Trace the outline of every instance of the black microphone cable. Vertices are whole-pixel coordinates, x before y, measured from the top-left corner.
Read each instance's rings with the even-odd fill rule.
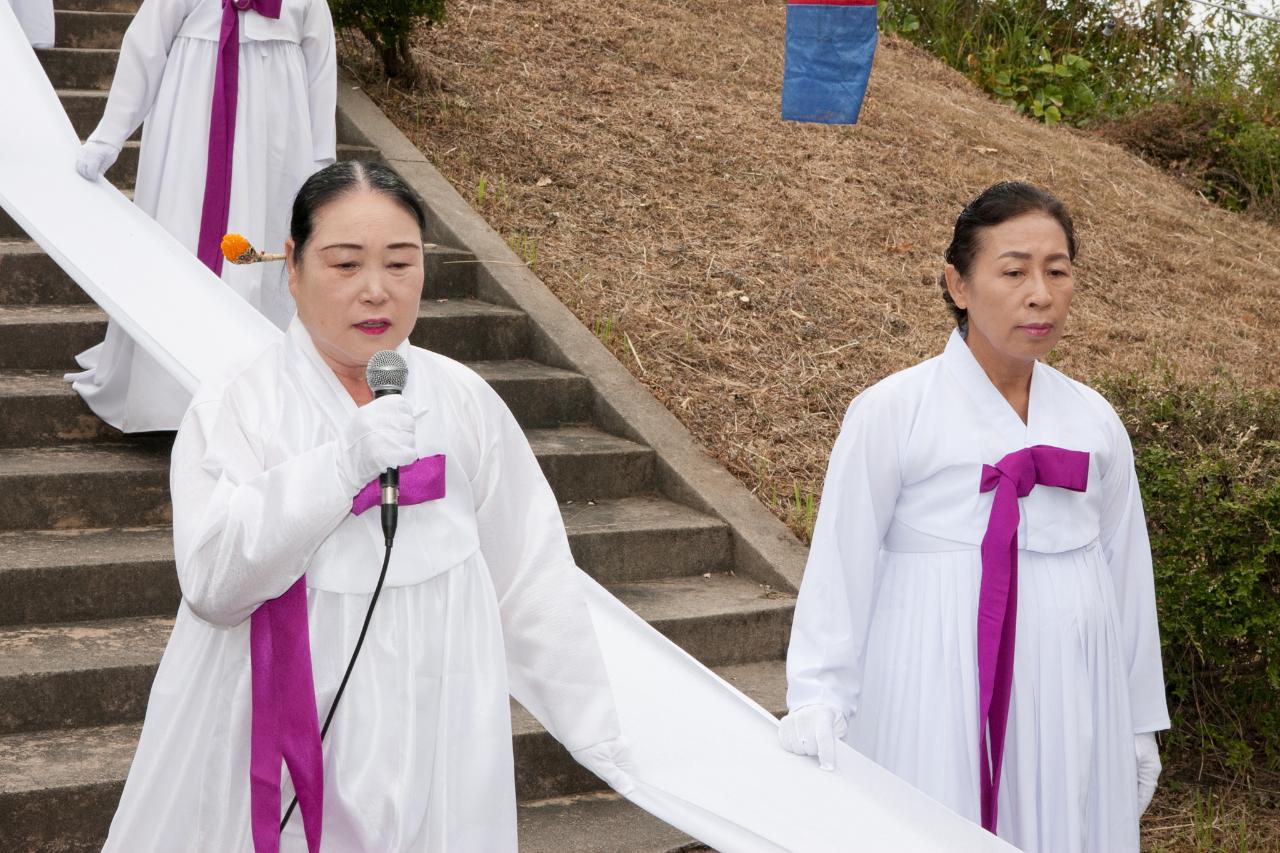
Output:
[[[385,541],[386,550],[380,573],[354,649],[342,679],[328,710],[321,732],[322,743],[327,734],[339,702],[343,695],[366,636],[388,570],[398,518],[399,468],[392,468],[380,474],[381,508],[381,523]],[[366,381],[376,398],[389,394],[401,394],[407,379],[407,363],[395,350],[385,350],[373,354],[366,367]],[[280,832],[285,829],[298,802],[296,793],[280,823]]]
[[[392,540],[387,539],[386,550],[379,577],[366,613],[360,633],[343,677],[328,710],[321,732],[321,741],[323,742],[332,721],[339,702],[343,695],[366,636],[377,601],[384,584],[392,551]],[[284,831],[298,802],[295,794],[281,822],[280,831]]]

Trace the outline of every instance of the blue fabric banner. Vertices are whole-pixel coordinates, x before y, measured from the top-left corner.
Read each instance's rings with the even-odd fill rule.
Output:
[[[857,122],[869,78],[877,40],[877,10],[874,0],[827,0],[793,0],[787,7],[785,65],[782,97],[782,118],[786,120],[834,124],[852,124]]]

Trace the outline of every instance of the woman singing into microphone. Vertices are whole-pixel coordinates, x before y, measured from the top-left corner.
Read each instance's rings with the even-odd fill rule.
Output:
[[[630,784],[609,684],[555,499],[513,415],[478,375],[454,361],[409,344],[423,288],[423,208],[395,172],[373,163],[341,163],[310,176],[294,200],[288,255],[290,288],[299,309],[283,340],[237,374],[198,392],[179,430],[172,461],[175,555],[184,600],[153,687],[141,741],[106,845],[107,851],[304,851],[387,851],[515,851],[516,817],[508,693],[515,695],[580,761],[622,791]],[[384,551],[376,482],[381,471],[400,467],[399,523],[385,582],[361,652],[322,748],[318,728],[341,682],[376,585]],[[366,362],[381,349],[399,352],[409,368],[402,394],[375,398],[365,379]],[[300,812],[279,828],[296,785]]]
[[[960,813],[1030,853],[1138,853],[1140,816],[1154,792],[1160,768],[1154,732],[1168,728],[1148,538],[1129,439],[1116,413],[1100,395],[1041,362],[1061,339],[1073,291],[1076,242],[1071,218],[1060,200],[1024,183],[1001,183],[986,190],[960,213],[946,257],[943,292],[958,324],[941,355],[886,379],[861,393],[850,406],[831,456],[813,543],[798,601],[787,665],[789,714],[779,729],[783,747],[831,763],[837,737]]]

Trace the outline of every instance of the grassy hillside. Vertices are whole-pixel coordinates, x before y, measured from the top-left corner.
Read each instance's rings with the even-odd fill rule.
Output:
[[[829,451],[848,401],[870,383],[940,351],[951,328],[937,282],[952,223],[964,203],[994,181],[1028,179],[1062,196],[1075,212],[1081,247],[1072,324],[1053,362],[1081,380],[1129,373],[1156,389],[1218,383],[1250,389],[1280,389],[1280,229],[1217,208],[1135,156],[1086,133],[1036,124],[989,100],[958,74],[905,41],[882,39],[861,125],[839,128],[783,123],[778,119],[784,13],[781,0],[452,0],[445,25],[418,35],[415,50],[431,82],[410,91],[376,81],[368,48],[348,39],[343,57],[391,116],[559,296],[718,458],[803,535],[811,522]],[[1220,763],[1211,758],[1199,767],[1174,768],[1144,824],[1149,850],[1280,849],[1280,806],[1273,777],[1212,778]]]
[[[935,283],[952,222],[964,202],[995,180],[1023,177],[1059,193],[1073,207],[1081,236],[1080,285],[1071,328],[1056,357],[1060,367],[1085,380],[1104,372],[1172,373],[1190,381],[1227,377],[1248,385],[1280,385],[1280,230],[1215,208],[1131,154],[1079,132],[1037,125],[986,99],[957,74],[904,41],[883,39],[860,126],[837,128],[782,123],[778,117],[784,11],[778,0],[559,0],[537,3],[486,0],[452,4],[449,22],[418,40],[423,64],[440,86],[375,92],[415,141],[539,272],[546,282],[721,459],[773,504],[816,489],[845,404],[865,385],[941,350],[950,324]]]

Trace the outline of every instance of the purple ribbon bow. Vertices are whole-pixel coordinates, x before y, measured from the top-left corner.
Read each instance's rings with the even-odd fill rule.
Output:
[[[422,458],[399,469],[399,505],[404,506],[412,505],[442,498],[445,494],[445,456],[441,454]],[[352,514],[359,515],[381,503],[381,492],[379,480],[375,479],[365,486],[353,499]]]
[[[993,466],[984,464],[979,492],[995,491],[988,527],[981,544],[982,572],[978,606],[977,639],[980,696],[979,739],[980,785],[982,827],[995,834],[997,822],[997,803],[1012,685],[1017,603],[1017,538],[1020,515],[1018,500],[1028,495],[1037,484],[1083,492],[1087,489],[1089,453],[1039,445],[1010,453]],[[990,735],[990,752],[988,756],[988,728]]]
[[[221,274],[224,259],[221,250],[221,241],[227,229],[232,180],[232,165],[238,94],[239,12],[254,11],[267,18],[276,19],[280,17],[282,0],[224,0],[212,99],[206,179],[197,249],[197,258],[217,275]]]
[[[256,853],[278,853],[281,810],[281,761],[286,764],[297,795],[309,852],[320,853],[324,791],[322,749],[310,655],[305,574],[280,597],[264,602],[251,616],[250,642],[252,681],[250,787],[252,834]],[[445,455],[421,458],[400,469],[400,506],[408,506],[445,497]],[[380,503],[380,486],[376,479],[361,490],[352,502],[352,513],[357,515]]]

